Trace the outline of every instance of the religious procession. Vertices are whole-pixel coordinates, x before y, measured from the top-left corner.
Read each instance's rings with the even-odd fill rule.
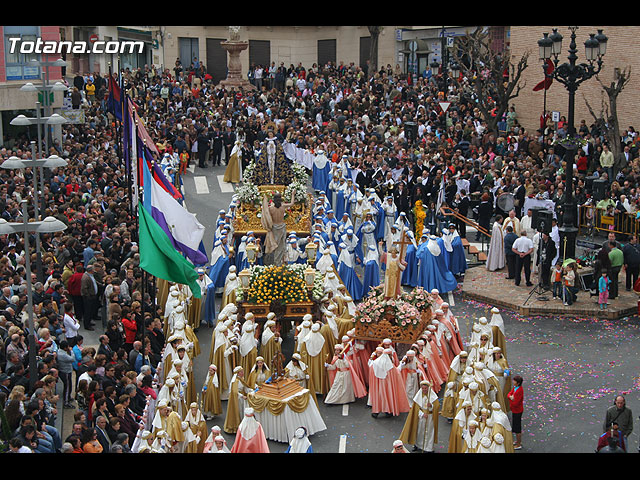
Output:
[[[523,437],[524,392],[531,367],[510,337],[526,338],[528,317],[505,313],[497,298],[542,295],[553,289],[554,300],[565,308],[576,302],[577,261],[561,251],[557,219],[534,205],[547,200],[542,191],[528,192],[534,182],[523,162],[556,133],[550,124],[537,135],[528,134],[511,108],[494,132],[468,94],[469,77],[426,71],[412,76],[388,65],[375,71],[344,62],[284,67],[252,65],[247,79],[232,75],[216,85],[197,56],[188,66],[177,59],[174,69],[126,68],[103,77],[94,72],[72,78],[86,123],[62,125],[62,141],[44,145],[70,161],[53,169],[41,209],[45,217],[65,224],[58,232],[36,234],[38,255],[30,255],[29,235],[2,234],[0,332],[3,349],[0,377],[3,433],[8,451],[19,453],[513,453],[535,449]],[[0,190],[7,224],[38,214],[37,170],[16,174],[11,162],[27,156],[30,140],[26,133],[2,151]],[[621,394],[594,435],[594,445],[627,448],[633,420]],[[229,27],[229,43],[240,49],[239,27]],[[524,269],[524,284],[537,289],[506,290],[509,279],[519,288]],[[462,290],[471,282],[478,291],[473,298]],[[560,345],[540,338],[535,347]],[[487,255],[473,247],[487,240]],[[606,252],[617,250],[615,234]],[[607,298],[591,307],[605,310]]]

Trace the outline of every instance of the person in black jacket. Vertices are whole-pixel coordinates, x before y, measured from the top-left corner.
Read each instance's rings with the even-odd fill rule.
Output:
[[[481,202],[478,208],[478,224],[489,232],[491,232],[491,227],[490,223],[493,212],[493,205],[490,200],[490,196],[488,193],[484,193],[481,198]],[[476,232],[476,241],[480,241],[480,232]]]
[[[516,263],[516,259],[517,255],[512,251],[513,244],[518,237],[513,231],[513,227],[509,225],[506,229],[506,234],[503,241],[504,242],[505,258],[507,266],[508,272],[507,279],[515,279]]]
[[[228,164],[230,157],[231,151],[235,142],[236,138],[235,133],[231,129],[231,127],[227,127],[225,132],[223,136],[223,141],[225,153],[225,164]]]
[[[470,204],[470,201],[466,191],[464,189],[456,196],[456,200],[454,202],[454,207],[459,214],[465,217],[468,217],[468,212]],[[461,238],[466,238],[466,224],[463,220],[457,219],[457,229]]]
[[[547,233],[542,233],[538,256],[539,271],[540,277],[540,282],[545,289],[551,289],[551,270],[552,262],[556,255],[557,249],[555,243]]]
[[[632,235],[629,241],[622,249],[624,256],[624,265],[626,273],[626,290],[630,291],[638,279],[640,271],[640,245],[638,245],[638,239],[637,235]]]
[[[206,168],[206,161],[209,149],[210,136],[207,127],[204,127],[200,133],[197,137],[198,147],[198,152],[199,168]]]
[[[221,160],[223,147],[223,138],[222,133],[219,128],[216,127],[213,133],[212,138],[213,142],[212,143],[212,152],[213,156],[212,161],[212,166],[218,166],[221,164]]]

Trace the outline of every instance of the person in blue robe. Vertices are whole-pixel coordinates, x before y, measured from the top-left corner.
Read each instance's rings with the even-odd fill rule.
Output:
[[[230,264],[229,253],[226,246],[226,236],[217,241],[211,255],[211,265],[209,273],[209,277],[212,281],[216,288],[223,288],[225,283],[226,277],[228,274]]]
[[[246,259],[246,254],[247,236],[245,235],[241,237],[241,239],[237,251],[235,258],[235,263],[238,273],[248,267],[248,263]]]
[[[457,287],[457,281],[451,272],[446,268],[445,261],[437,241],[437,237],[431,236],[418,247],[416,254],[419,263],[418,272],[418,284],[429,292],[434,288],[443,293],[454,291]]]
[[[436,241],[441,250],[441,255],[443,256],[446,269],[450,271],[450,252],[447,250],[446,245],[444,240],[441,236],[439,237],[436,236]]]
[[[341,238],[341,243],[345,244],[353,260],[353,264],[361,264],[363,260],[363,254],[359,240],[357,236],[355,235],[352,227],[349,227]]]
[[[214,326],[216,322],[216,314],[215,299],[216,287],[214,283],[210,283],[207,287],[205,299],[204,319],[203,320],[206,324],[210,326]]]
[[[443,231],[443,238],[449,252],[449,270],[455,275],[464,274],[467,268],[467,262],[463,244],[460,237],[456,230],[455,224],[449,224],[448,230]]]
[[[336,191],[336,201],[334,206],[333,204],[333,208],[337,217],[337,218],[341,218],[345,212],[345,197],[344,195],[346,187],[346,182],[344,177],[341,177],[339,181],[339,185]]]
[[[313,453],[313,449],[311,444],[308,439],[307,429],[304,427],[300,427],[295,430],[294,435],[285,453]]]
[[[354,301],[360,300],[363,296],[363,285],[357,276],[354,267],[352,257],[348,249],[346,244],[340,244],[341,252],[338,261],[338,274],[344,285]]]
[[[317,191],[323,191],[327,190],[330,179],[330,175],[331,163],[322,150],[319,150],[313,160],[312,173],[312,188]]]
[[[373,215],[369,212],[365,215],[365,220],[356,233],[360,244],[359,249],[363,252],[367,252],[370,246],[377,246],[376,236],[376,232],[377,226],[373,219]]]
[[[365,260],[365,271],[363,279],[363,296],[366,296],[369,292],[370,288],[377,287],[380,283],[380,265],[378,249],[374,244],[368,248],[368,251]]]
[[[408,229],[407,234],[411,243],[407,247],[405,258],[406,263],[407,261],[407,266],[402,273],[401,284],[410,286],[414,288],[418,285],[418,264],[416,255],[417,253],[417,247],[413,233]]]
[[[330,252],[330,256],[332,257],[334,265],[337,271],[337,264],[339,256],[339,251],[337,250],[335,242],[330,241],[326,243],[326,247]]]

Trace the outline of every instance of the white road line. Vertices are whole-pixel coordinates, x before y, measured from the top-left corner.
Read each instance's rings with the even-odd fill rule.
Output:
[[[337,453],[345,453],[346,451],[346,435],[341,435],[340,438],[339,448],[339,452]]]
[[[233,184],[224,182],[224,175],[218,175],[217,177],[221,192],[224,193],[233,193],[234,189]]]
[[[348,416],[349,412],[349,406],[348,404],[344,404],[342,410],[342,416]]]
[[[450,306],[455,306],[455,304],[452,292],[448,292],[448,296],[449,302],[448,302]]]
[[[195,176],[194,179],[195,185],[195,189],[197,194],[209,194],[209,188],[207,182],[207,177],[205,176]]]
[[[191,164],[188,168],[189,171],[193,174],[195,173],[195,169],[196,165],[195,164]]]

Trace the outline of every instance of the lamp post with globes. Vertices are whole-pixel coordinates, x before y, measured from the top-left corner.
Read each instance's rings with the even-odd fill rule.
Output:
[[[579,144],[576,138],[575,119],[575,94],[581,84],[597,75],[601,71],[603,63],[602,59],[606,52],[608,38],[604,35],[603,30],[599,29],[597,34],[591,34],[584,44],[587,63],[578,63],[576,36],[577,26],[569,27],[571,33],[568,54],[568,61],[559,65],[558,57],[561,53],[563,36],[555,28],[551,36],[546,32],[538,42],[540,60],[546,63],[549,59],[553,58],[554,70],[549,76],[566,87],[569,95],[568,110],[567,136],[559,145],[564,151],[564,159],[566,163],[565,174],[565,200],[562,219],[562,225],[559,229],[561,240],[560,251],[565,258],[575,258],[575,246],[577,234],[577,211],[573,194],[573,169],[575,157]]]
[[[37,363],[36,358],[37,348],[35,334],[33,303],[33,296],[31,272],[30,245],[29,234],[52,233],[62,231],[67,228],[64,223],[52,217],[47,217],[40,221],[29,222],[27,204],[27,200],[22,200],[22,204],[23,222],[7,222],[4,218],[0,218],[0,235],[6,235],[16,233],[24,233],[25,255],[25,260],[27,291],[28,337],[29,373],[29,378],[30,390],[32,390],[37,380]]]
[[[55,168],[67,166],[68,161],[56,155],[52,155],[47,158],[41,159],[36,158],[36,151],[35,142],[31,141],[31,147],[32,155],[31,159],[23,159],[13,156],[6,159],[0,166],[0,168],[7,169],[23,169],[32,168],[33,172],[33,185],[34,205],[36,220],[40,219],[39,205],[39,196],[38,169],[41,173],[44,168]],[[39,281],[43,281],[44,277],[42,267],[40,245],[40,237],[36,234],[36,250],[37,254],[36,267],[37,277]],[[40,197],[42,201],[42,209],[44,212],[44,193]]]

